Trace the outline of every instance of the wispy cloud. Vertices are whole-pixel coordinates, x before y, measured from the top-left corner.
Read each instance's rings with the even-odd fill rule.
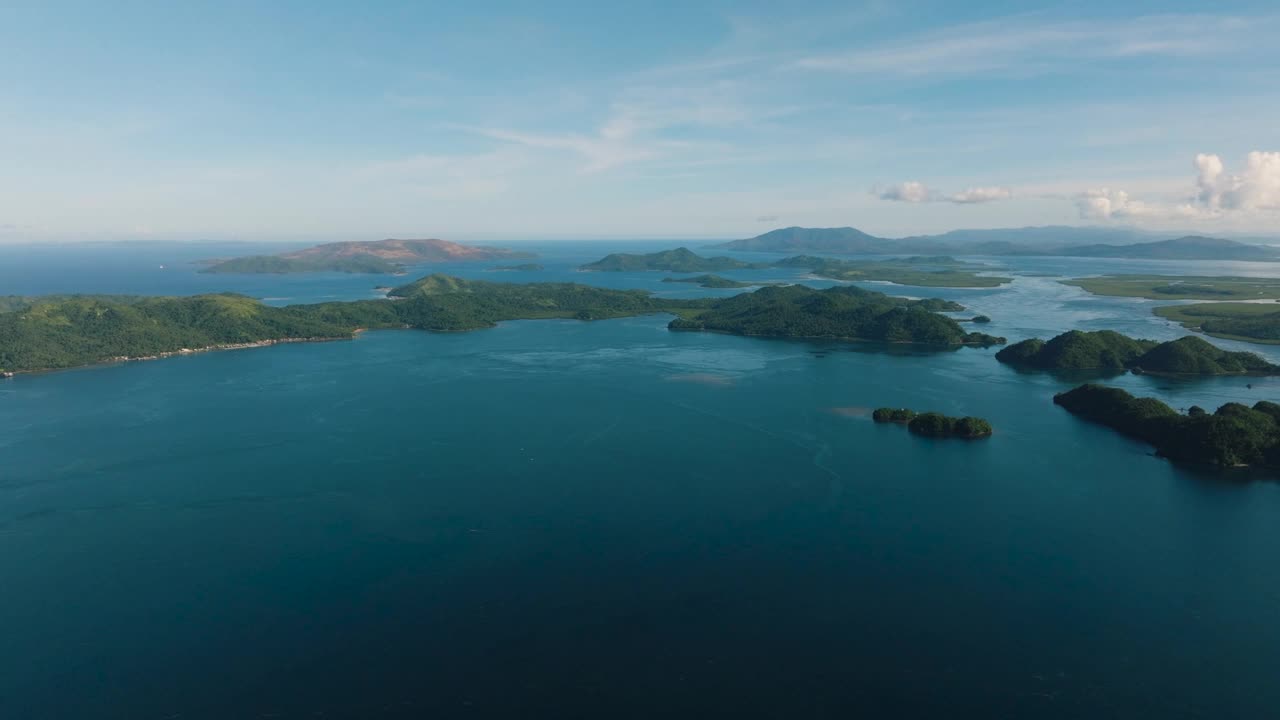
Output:
[[[1196,56],[1264,48],[1272,43],[1270,31],[1277,25],[1275,18],[1226,18],[1218,16],[1148,16],[1116,21],[1045,22],[1036,17],[1018,17],[957,26],[878,47],[811,55],[792,61],[790,66],[798,69],[872,75],[950,75],[998,72],[1034,73],[1093,60],[1121,59],[1145,56]]]

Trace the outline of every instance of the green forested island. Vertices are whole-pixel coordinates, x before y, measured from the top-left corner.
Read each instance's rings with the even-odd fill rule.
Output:
[[[1072,330],[1045,342],[1039,339],[1024,340],[1001,350],[996,355],[998,361],[1017,366],[1056,371],[1096,370],[1121,372],[1127,370],[1138,372],[1181,375],[1272,374],[1280,373],[1280,367],[1270,363],[1254,353],[1225,351],[1197,337],[1189,336],[1162,343],[1149,340],[1131,338],[1112,331],[1085,332]]]
[[[1280,404],[1261,400],[1251,408],[1238,402],[1225,404],[1212,414],[1194,406],[1184,415],[1155,398],[1138,398],[1121,389],[1087,384],[1055,396],[1054,402],[1072,413],[1153,445],[1158,454],[1173,460],[1224,466],[1251,466],[1280,467]]]
[[[1011,278],[979,275],[985,268],[979,265],[962,262],[948,256],[913,257],[875,261],[855,261],[802,255],[788,258],[774,263],[777,267],[794,267],[807,268],[815,276],[847,281],[878,281],[925,287],[959,287],[982,288],[996,287],[1011,282]]]
[[[816,276],[846,281],[877,281],[927,287],[995,287],[1011,282],[1010,278],[977,274],[986,270],[985,266],[960,261],[948,256],[917,256],[887,260],[845,260],[805,255],[790,257],[771,263],[750,263],[727,257],[703,257],[685,248],[647,254],[616,253],[579,268],[590,271],[631,271],[712,272],[739,269],[758,269],[774,267],[807,269]],[[749,284],[727,285],[736,281],[708,275],[709,287],[741,287]]]
[[[732,280],[715,274],[704,274],[690,277],[676,278],[672,277],[664,278],[662,282],[667,283],[685,283],[696,284],[704,288],[725,289],[744,288],[765,285],[776,285],[780,283],[743,282]]]
[[[876,409],[872,415],[874,422],[885,423],[905,424],[911,433],[932,437],[950,437],[970,439],[991,436],[993,429],[989,422],[982,418],[968,416],[957,418],[934,412],[917,413],[912,410],[904,408],[897,409],[884,407]]]
[[[1280,306],[1273,304],[1247,303],[1228,303],[1224,302],[1156,307],[1153,311],[1156,315],[1179,322],[1186,328],[1199,331],[1211,336],[1264,344],[1280,344]]]
[[[537,263],[522,263],[524,264],[506,265],[498,265],[489,269],[493,271],[520,271],[525,272],[540,271],[544,269],[544,265]]]
[[[360,329],[411,328],[439,331],[463,331],[489,327],[504,320],[559,318],[590,320],[663,312],[677,314],[671,329],[707,329],[733,333],[787,337],[817,336],[947,345],[988,343],[1001,339],[963,332],[955,321],[931,311],[961,308],[950,301],[900,299],[854,288],[834,288],[823,292],[801,287],[769,288],[724,299],[660,299],[640,290],[615,290],[570,283],[495,283],[434,274],[390,290],[384,299],[273,307],[241,295],[223,294],[177,297],[59,296],[11,299],[8,312],[0,312],[0,373],[72,367],[116,360],[148,358],[215,348],[242,347],[293,341],[349,338]]]
[[[724,256],[710,257],[703,257],[684,247],[646,254],[613,253],[600,260],[580,266],[583,271],[660,271],[688,273],[697,272],[714,272],[737,269],[763,268],[769,266],[745,262]]]
[[[1127,275],[1108,275],[1106,276],[1061,280],[1062,284],[1079,287],[1091,293],[1106,296],[1135,297],[1160,300],[1189,299],[1216,300],[1251,300],[1280,298],[1280,279],[1258,277]]]
[[[966,333],[956,321],[935,312],[941,310],[960,310],[963,306],[944,300],[909,300],[849,286],[816,290],[800,284],[780,287],[766,287],[754,292],[716,300],[704,308],[682,312],[670,325],[671,329],[720,331],[743,335],[855,339],[915,343],[945,346],[1002,344],[1005,339],[979,333]]]

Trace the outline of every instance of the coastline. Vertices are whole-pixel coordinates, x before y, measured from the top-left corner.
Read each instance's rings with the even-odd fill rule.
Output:
[[[282,338],[240,343],[227,343],[169,351],[143,356],[114,356],[86,364],[63,367],[39,368],[0,372],[0,379],[10,379],[19,375],[40,374],[134,362],[158,360],[179,356],[186,356],[209,352],[239,350],[266,347],[279,344],[331,342],[355,339],[366,328],[357,328],[348,336],[288,338]]]

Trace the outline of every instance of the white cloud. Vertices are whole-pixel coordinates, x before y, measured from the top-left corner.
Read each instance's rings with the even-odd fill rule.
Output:
[[[1134,199],[1125,191],[1106,188],[1088,190],[1075,197],[1081,218],[1098,220],[1119,219],[1185,219],[1203,220],[1248,215],[1280,210],[1280,152],[1253,151],[1247,155],[1243,171],[1237,174],[1229,173],[1221,157],[1215,154],[1196,154],[1193,165],[1196,171],[1195,189],[1178,201],[1145,201]]]
[[[1268,152],[1254,151],[1247,155],[1244,170],[1239,174],[1228,174],[1220,157],[1212,154],[1198,154],[1195,159],[1195,166],[1198,172],[1196,201],[1208,213],[1239,211],[1280,210],[1280,152]]]
[[[913,203],[934,202],[947,202],[957,204],[977,204],[1010,199],[1013,194],[1009,188],[993,186],[985,187],[972,187],[953,194],[944,194],[931,189],[921,182],[915,181],[909,181],[890,187],[879,193],[880,199],[884,200]]]

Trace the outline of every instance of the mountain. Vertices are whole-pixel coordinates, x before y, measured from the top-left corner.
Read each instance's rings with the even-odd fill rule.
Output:
[[[387,239],[378,241],[355,241],[328,243],[300,250],[274,255],[249,256],[214,262],[202,271],[208,273],[289,273],[318,272],[389,273],[402,270],[404,265],[434,262],[482,261],[532,257],[531,254],[500,248],[477,247],[438,239]]]
[[[1125,228],[1107,228],[1048,226],[1010,229],[976,230],[958,230],[934,236],[914,236],[895,239],[877,237],[851,227],[831,228],[809,228],[793,227],[776,230],[751,238],[720,244],[712,247],[740,251],[775,252],[818,252],[834,254],[933,254],[1070,256],[1079,257],[1193,260],[1242,260],[1265,261],[1280,260],[1280,248],[1217,238],[1190,236],[1155,241],[1131,242],[1148,236],[1138,231]]]
[[[656,271],[679,272],[715,272],[736,269],[763,267],[724,256],[705,258],[683,247],[675,249],[647,254],[637,254],[617,253],[611,254],[598,261],[583,265],[579,269],[586,271]]]

